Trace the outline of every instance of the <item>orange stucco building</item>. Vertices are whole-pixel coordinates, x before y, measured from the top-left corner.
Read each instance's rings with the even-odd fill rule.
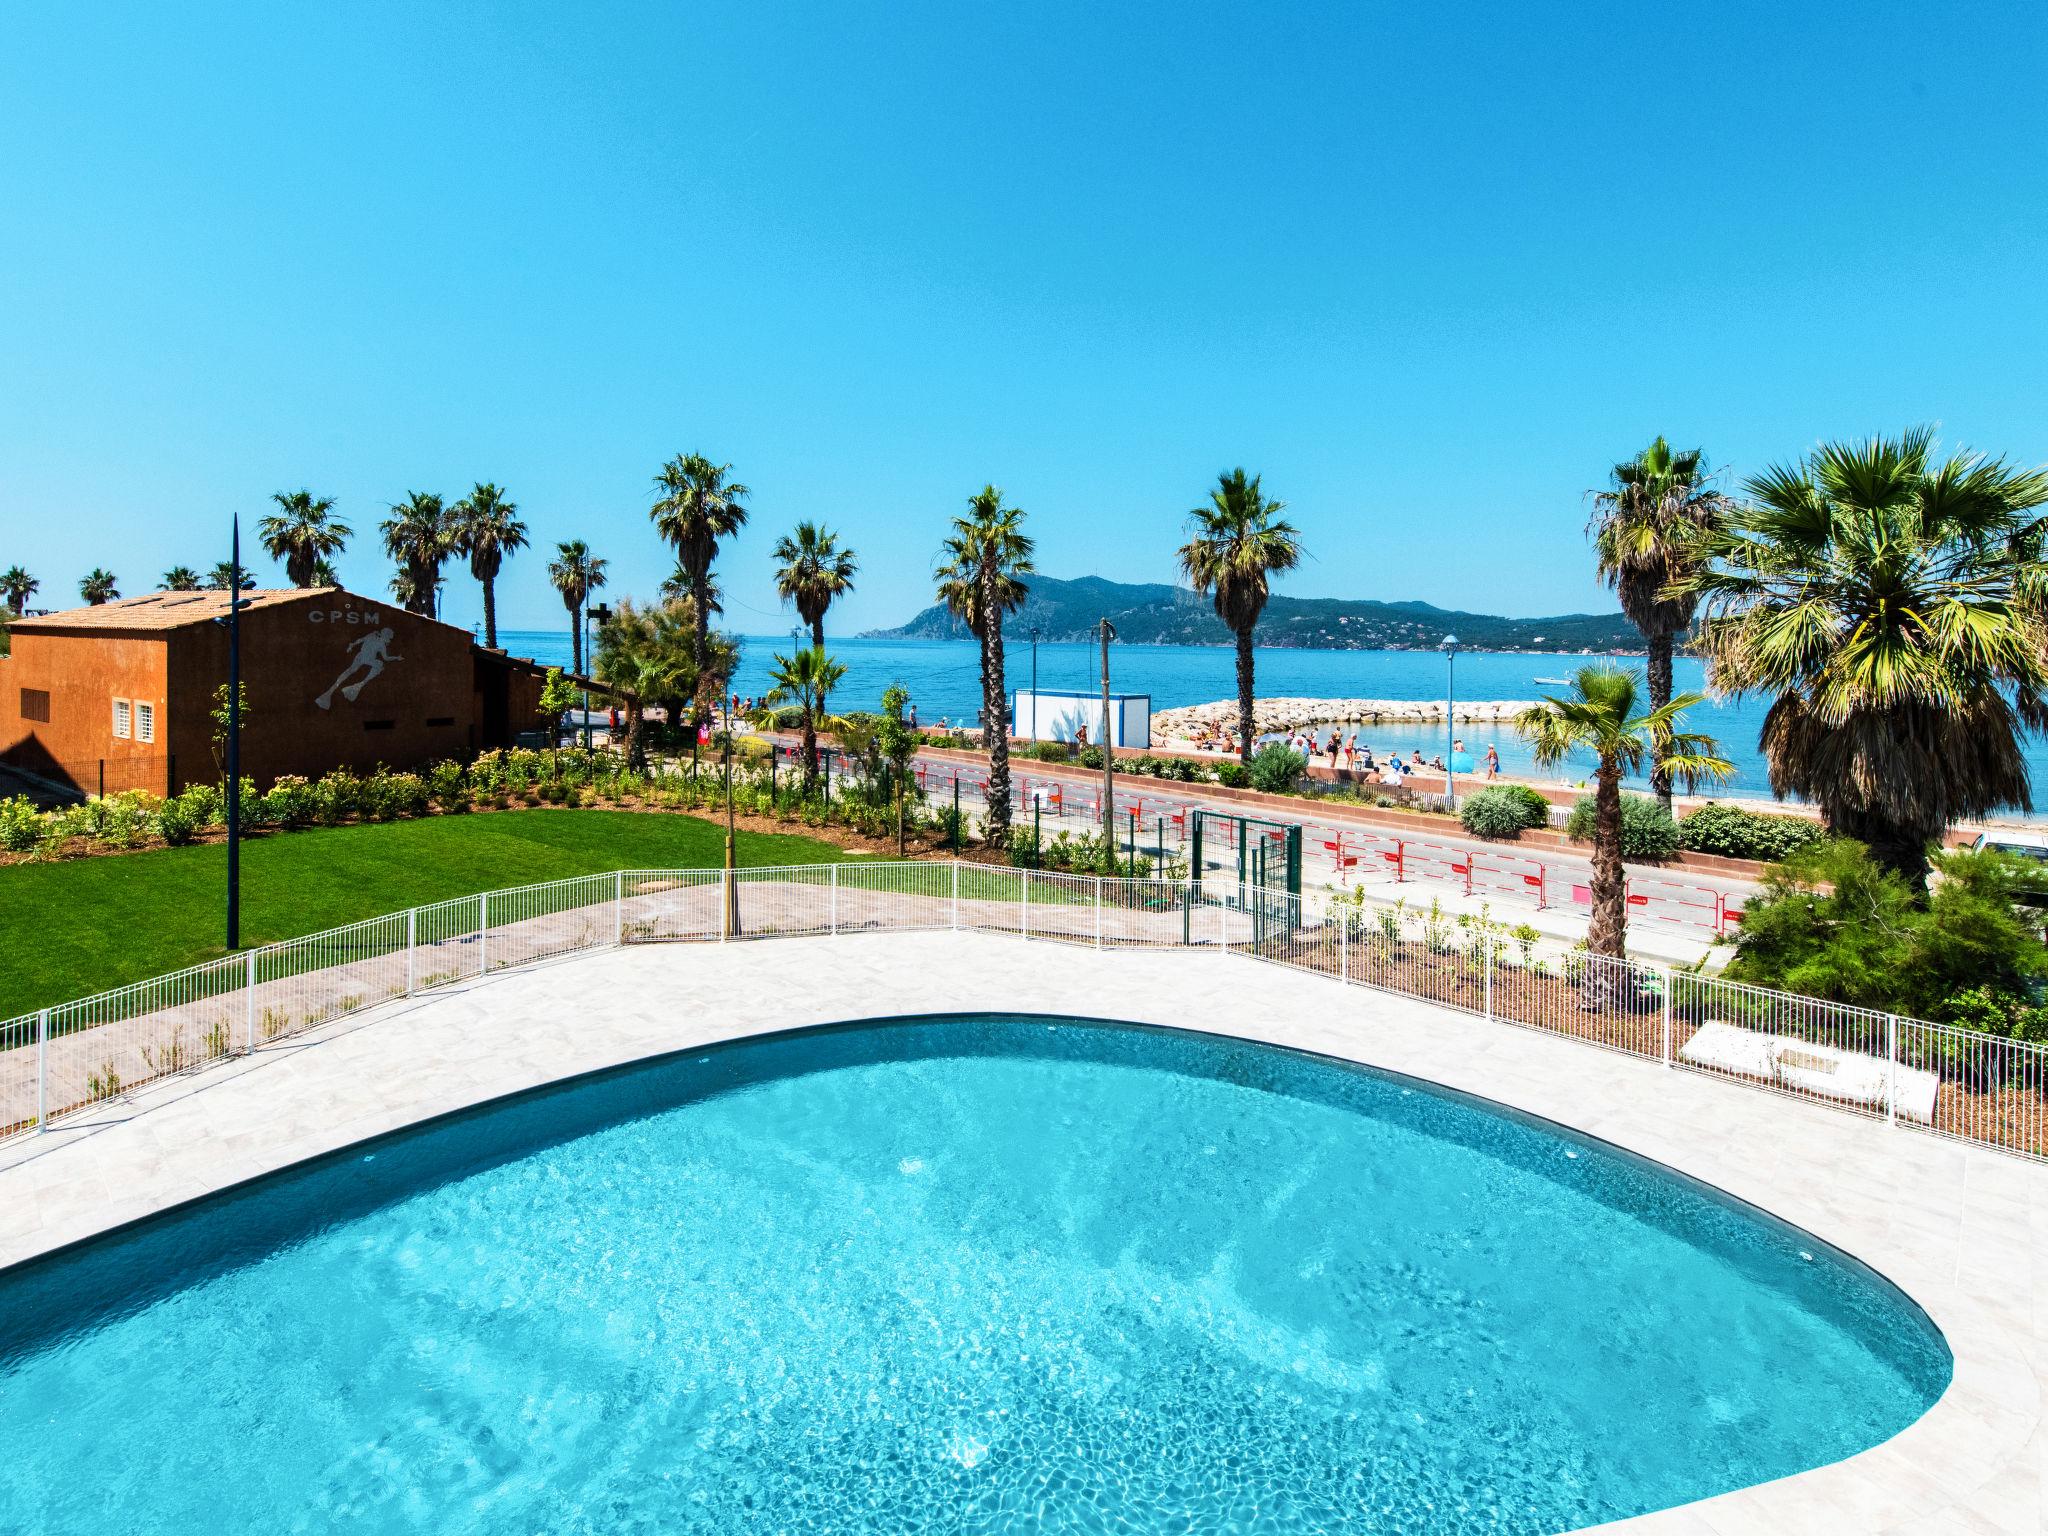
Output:
[[[264,785],[283,773],[315,776],[338,767],[407,767],[438,758],[464,759],[541,725],[537,705],[546,670],[478,645],[467,631],[337,588],[247,592],[240,619],[242,674],[249,710],[242,741],[243,772]],[[19,620],[11,624],[11,655],[0,659],[0,761],[84,791],[142,788],[163,794],[219,775],[213,759],[213,703],[229,672],[226,592],[163,592]]]

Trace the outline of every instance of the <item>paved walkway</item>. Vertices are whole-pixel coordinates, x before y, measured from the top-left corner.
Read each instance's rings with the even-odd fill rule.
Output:
[[[717,1039],[840,1019],[985,1007],[1099,1015],[1186,1027],[1217,1026],[1189,1012],[1188,998],[1256,997],[1258,1012],[1233,1024],[1241,1034],[1419,1075],[1573,1126],[1723,1187],[1853,1253],[1891,1277],[1927,1308],[1957,1355],[1955,1383],[1928,1415],[1890,1442],[1828,1468],[1606,1528],[1644,1536],[1726,1536],[1794,1532],[2040,1532],[2048,1515],[2048,1439],[2043,1420],[2048,1361],[2048,1168],[1371,991],[1218,953],[1098,951],[977,934],[920,933],[732,944],[634,946],[531,967],[386,1007],[0,1149],[0,1262],[10,1262],[382,1131],[583,1071]]]

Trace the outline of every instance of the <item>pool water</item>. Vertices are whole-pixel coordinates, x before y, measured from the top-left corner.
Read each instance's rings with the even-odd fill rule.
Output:
[[[720,1047],[582,1081],[384,1139],[0,1277],[0,1529],[47,1532],[1555,1532],[1679,1503],[1843,1458],[1905,1428],[1945,1389],[1951,1358],[1924,1314],[1871,1272],[1795,1231],[1617,1151],[1407,1080],[1265,1047],[1134,1027],[989,1016],[852,1026]]]

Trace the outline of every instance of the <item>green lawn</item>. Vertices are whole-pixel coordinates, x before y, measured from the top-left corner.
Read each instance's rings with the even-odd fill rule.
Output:
[[[245,944],[270,942],[417,905],[488,890],[616,869],[716,866],[723,858],[723,827],[695,817],[618,811],[536,809],[282,833],[247,842],[242,850],[242,936]],[[209,845],[0,868],[0,1019],[174,970],[222,954],[226,848]],[[843,850],[808,837],[740,833],[735,856],[744,865],[830,862],[849,858]]]

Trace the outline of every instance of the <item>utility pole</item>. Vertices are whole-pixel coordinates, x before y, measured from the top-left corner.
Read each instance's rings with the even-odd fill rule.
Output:
[[[1105,860],[1110,874],[1115,872],[1114,847],[1115,840],[1113,786],[1114,749],[1111,725],[1110,663],[1109,646],[1116,633],[1111,621],[1104,617],[1099,623],[1101,650],[1101,691],[1102,709],[1100,741],[1103,754],[1102,833]]]

